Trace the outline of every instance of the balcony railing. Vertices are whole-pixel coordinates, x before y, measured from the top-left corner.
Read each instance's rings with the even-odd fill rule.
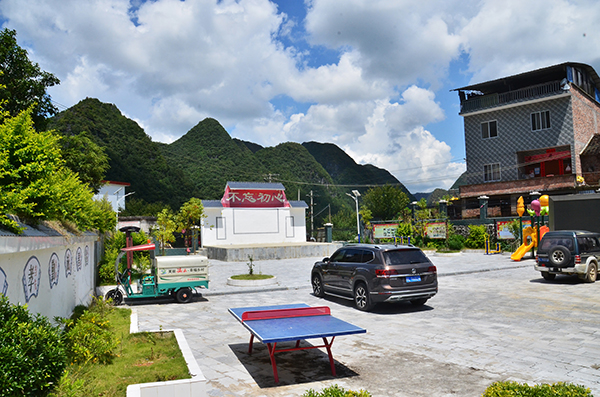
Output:
[[[521,89],[498,94],[498,93],[491,94],[480,96],[473,96],[461,102],[461,114],[504,105],[511,103],[515,103],[541,97],[559,94],[563,92],[560,86],[560,81],[555,81]]]

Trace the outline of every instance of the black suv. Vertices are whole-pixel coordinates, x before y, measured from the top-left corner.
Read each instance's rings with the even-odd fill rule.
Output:
[[[598,262],[600,258],[600,233],[596,233],[585,231],[551,231],[544,234],[538,248],[536,260],[535,270],[540,271],[544,279],[549,280],[553,280],[557,274],[566,274],[570,275],[577,274],[579,277],[587,282],[592,283],[596,281],[598,269]]]
[[[332,256],[314,264],[311,274],[311,278],[314,295],[321,297],[327,294],[354,300],[356,306],[359,310],[368,311],[378,302],[394,302],[406,300],[416,305],[422,305],[438,292],[437,269],[433,264],[419,248],[411,245],[375,245],[360,244],[346,246],[337,250]]]

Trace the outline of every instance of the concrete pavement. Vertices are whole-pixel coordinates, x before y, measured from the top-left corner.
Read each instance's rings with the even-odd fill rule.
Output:
[[[227,277],[248,272],[247,263],[210,261],[210,289],[190,304],[182,305],[166,301],[136,305],[140,330],[181,328],[208,382],[208,395],[213,396],[300,396],[309,388],[319,390],[335,383],[352,390],[367,389],[375,396],[480,396],[487,386],[495,381],[506,380],[534,383],[565,381],[587,385],[595,395],[600,396],[600,305],[597,299],[600,283],[586,284],[573,277],[558,277],[553,283],[545,282],[533,268],[533,261],[512,262],[508,255],[484,255],[481,251],[454,255],[428,254],[438,269],[440,292],[420,309],[407,303],[380,305],[371,313],[360,312],[353,308],[352,302],[335,298],[318,299],[311,294],[309,275],[316,258],[255,261],[255,271],[277,276],[278,285],[259,288],[227,286]],[[280,385],[274,384],[266,346],[256,343],[252,356],[247,355],[248,332],[226,311],[230,307],[295,303],[302,302],[313,306],[328,305],[333,315],[367,329],[367,334],[336,338],[333,348],[338,377],[332,378],[326,354],[317,349],[277,354]]]
[[[240,287],[228,285],[226,280],[233,275],[248,273],[248,262],[226,262],[210,259],[209,263],[210,281],[208,290],[202,290],[202,295],[207,296],[238,293],[260,292],[287,289],[311,289],[310,278],[310,272],[314,263],[323,258],[315,257],[313,258],[300,258],[273,260],[254,261],[254,272],[272,275],[277,278],[277,284],[260,287]],[[467,253],[438,254],[433,251],[425,251],[428,256],[437,267],[439,277],[462,274],[482,272],[529,266],[533,266],[533,261],[512,262],[507,255],[485,255],[484,251],[472,250]]]

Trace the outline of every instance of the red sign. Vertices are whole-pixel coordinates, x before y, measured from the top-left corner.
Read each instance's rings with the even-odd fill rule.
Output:
[[[290,207],[283,190],[272,190],[250,189],[230,189],[228,185],[221,201],[223,207],[248,207],[252,208],[281,207]]]

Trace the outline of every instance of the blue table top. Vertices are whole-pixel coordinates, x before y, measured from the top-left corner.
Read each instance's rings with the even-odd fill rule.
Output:
[[[297,317],[246,321],[241,323],[258,339],[264,343],[271,343],[309,339],[353,334],[366,333],[366,330],[344,321],[329,315],[317,315],[319,316]],[[309,307],[307,304],[292,304],[288,305],[282,305],[238,308],[230,308],[229,311],[237,320],[241,322],[242,314],[247,311],[257,311]]]

